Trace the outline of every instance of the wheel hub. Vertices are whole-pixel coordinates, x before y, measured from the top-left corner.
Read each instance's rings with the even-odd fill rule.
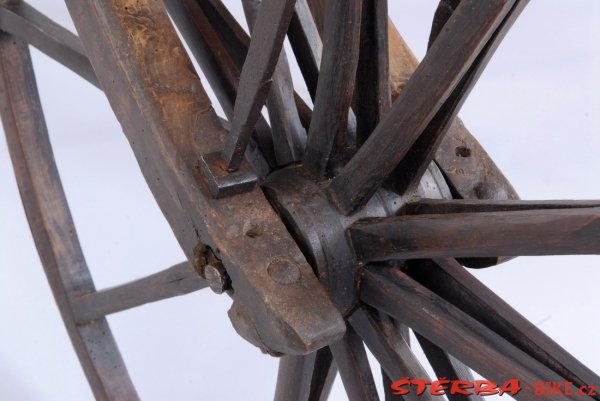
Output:
[[[443,192],[439,189],[447,187],[438,170],[431,168],[416,189],[408,194],[401,196],[384,188],[379,189],[366,205],[350,216],[345,216],[334,206],[324,191],[327,182],[320,181],[299,165],[273,172],[262,185],[264,191],[321,281],[327,289],[334,302],[342,314],[346,316],[351,313],[358,301],[356,286],[356,274],[361,265],[357,262],[350,242],[345,231],[357,221],[369,218],[385,217],[397,214],[406,203],[422,197],[441,198]]]

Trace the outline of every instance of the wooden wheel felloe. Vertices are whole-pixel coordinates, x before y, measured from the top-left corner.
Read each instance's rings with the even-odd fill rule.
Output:
[[[151,302],[209,287],[234,299],[228,316],[239,334],[266,353],[281,357],[275,400],[325,400],[338,371],[350,400],[379,400],[367,355],[367,347],[381,365],[389,399],[389,383],[402,377],[428,377],[409,345],[408,328],[413,330],[437,376],[473,381],[469,368],[498,383],[516,376],[524,387],[548,381],[600,387],[600,378],[478,281],[464,267],[490,267],[517,255],[600,254],[600,201],[523,201],[456,115],[501,40],[528,2],[522,0],[462,1],[442,0],[435,14],[428,53],[419,65],[388,18],[386,0],[242,1],[252,35],[248,35],[219,0],[137,0],[91,1],[65,0],[80,37],[67,32],[21,1],[5,1],[0,5],[0,110],[20,191],[39,254],[69,335],[97,400],[134,400],[139,399],[104,316]],[[29,55],[28,42],[103,90],[130,143],[148,185],[188,260],[151,276],[107,290],[96,291],[81,250],[53,158]],[[293,57],[282,50],[286,34],[313,102],[312,108],[294,91],[289,64]],[[171,18],[192,52],[226,115],[226,121],[219,119],[172,23]],[[521,391],[515,399],[536,400],[532,392]],[[555,400],[573,400],[571,395],[556,395]],[[260,113],[266,104],[269,121]]]

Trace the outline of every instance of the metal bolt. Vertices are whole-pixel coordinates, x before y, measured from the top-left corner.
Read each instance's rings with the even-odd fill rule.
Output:
[[[204,275],[208,283],[210,288],[217,294],[221,294],[229,289],[231,285],[231,281],[224,268],[221,264],[207,264],[204,268]]]

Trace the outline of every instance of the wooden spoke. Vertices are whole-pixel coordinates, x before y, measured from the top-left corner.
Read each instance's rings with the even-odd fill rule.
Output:
[[[315,366],[309,399],[311,401],[326,401],[328,398],[334,383],[337,373],[337,366],[333,360],[333,355],[328,347],[320,349],[316,354]]]
[[[222,149],[222,141],[226,134],[197,75],[194,70],[161,2],[146,0],[115,0],[109,3],[102,0],[85,1],[67,0],[67,5],[99,79],[115,114],[122,126],[148,184],[188,259],[194,260],[194,251],[201,243],[213,250],[226,249],[221,262],[235,287],[232,309],[228,312],[233,325],[244,338],[266,351],[293,354],[305,354],[318,349],[341,337],[345,329],[344,322],[296,244],[260,189],[223,199],[213,199],[197,173],[198,157]],[[283,283],[270,277],[267,267],[271,265],[278,267],[282,261],[299,274],[296,281]],[[257,228],[264,231],[264,235],[253,235]],[[307,313],[301,321],[297,317],[302,313]]]
[[[332,199],[344,213],[350,213],[366,202],[404,157],[470,68],[485,45],[512,7],[514,0],[507,0],[491,2],[480,2],[472,0],[464,0],[448,22],[449,27],[436,41],[393,106],[392,110],[350,161],[330,184],[330,195]]]
[[[529,0],[517,0],[511,10],[484,47],[473,64],[449,97],[416,141],[410,150],[397,166],[388,182],[399,193],[404,193],[413,190],[419,183],[425,171],[432,161],[441,142],[457,115],[467,97],[499,45],[527,4]]]
[[[333,358],[329,348],[326,347],[316,352],[305,356],[284,356],[280,359],[278,377],[274,401],[326,401],[328,397],[336,375],[337,370],[333,362]]]
[[[452,381],[460,380],[474,383],[475,381],[472,373],[468,367],[436,345],[431,342],[419,334],[415,333],[417,339],[429,362],[438,378],[445,378]],[[475,394],[470,395],[454,394],[447,392],[446,395],[449,401],[484,401],[483,397]]]
[[[579,386],[584,385],[594,385],[600,388],[600,377],[585,366],[510,306],[455,261],[450,259],[434,261],[420,261],[411,266],[409,275],[443,298],[482,323],[495,332],[554,371],[561,376]],[[594,396],[598,400],[600,396]]]
[[[361,146],[391,107],[391,102],[389,69],[388,16],[387,12],[388,6],[388,0],[363,0],[360,42],[360,52],[357,73],[355,108],[357,121],[357,144]]]
[[[442,140],[435,157],[435,162],[443,172],[445,178],[452,190],[455,197],[467,199],[518,199],[518,194],[481,145],[470,133],[461,120],[457,117]],[[390,57],[390,76],[392,92],[392,99],[397,99],[407,84],[419,63],[406,43],[390,20],[389,25]]]
[[[83,255],[54,160],[39,97],[27,44],[5,33],[0,33],[0,111],[9,149],[26,215],[49,283],[65,325],[96,400],[139,400],[106,320],[101,318],[86,325],[77,325],[71,306],[72,299],[94,290],[94,285]]]
[[[405,323],[419,333],[471,367],[486,378],[501,383],[511,378],[519,378],[521,386],[533,388],[535,381],[551,381],[560,382],[565,380],[553,371],[528,355],[482,324],[413,280],[400,270],[375,266],[365,270],[362,275],[361,288],[361,297],[363,301]],[[514,398],[525,401],[533,401],[539,398],[530,391],[521,391]],[[557,395],[555,399],[562,401],[572,400],[568,397]]]
[[[368,220],[357,223],[350,228],[350,234],[356,252],[360,260],[367,261],[397,259],[409,259],[461,257],[520,256],[547,255],[600,254],[600,208],[577,208],[579,209],[513,211],[509,212],[467,213],[405,216]]]
[[[600,207],[600,200],[546,200],[542,201],[532,200],[443,200],[426,199],[413,203],[409,203],[402,209],[402,213],[411,215],[426,214],[477,213],[502,212],[538,210],[552,210],[586,208],[595,208]]]
[[[375,386],[364,346],[361,339],[351,327],[348,327],[343,339],[329,346],[337,366],[349,399],[349,401],[378,401],[379,399]]]
[[[7,32],[35,47],[39,50],[68,68],[98,88],[100,86],[91,65],[85,54],[84,49],[78,37],[69,31],[48,18],[27,3],[19,1],[20,2],[0,2],[0,30]]]
[[[299,116],[294,97],[292,77],[285,50],[282,49],[272,77],[272,81],[266,102],[273,133],[273,141],[278,164],[283,165],[300,160],[306,141],[306,133]],[[244,8],[249,25],[252,32],[262,0],[243,0]]]
[[[312,100],[315,101],[323,48],[320,34],[312,15],[307,0],[297,0],[295,7],[294,12],[288,31],[288,37],[297,62]],[[350,141],[355,140],[356,134],[356,117],[350,108],[348,115],[347,123],[348,137]],[[296,101],[300,113],[301,119],[306,120],[303,116],[302,109],[306,106],[301,102]],[[307,126],[303,121],[303,126]],[[308,119],[309,125],[310,125],[310,119]]]
[[[319,175],[325,175],[331,158],[338,153],[343,153],[343,149],[347,144],[347,136],[348,116],[353,92],[359,53],[360,23],[362,0],[333,0],[327,3],[326,19],[323,50],[324,55],[320,67],[320,73],[314,105],[314,110],[309,132],[303,163],[305,167]]]
[[[218,0],[164,0],[165,5],[189,46],[192,53],[198,62],[227,117],[231,121],[233,117],[233,111],[239,80],[240,73],[247,50],[249,39],[241,27],[236,24],[230,23],[233,19]],[[253,138],[261,152],[252,152],[253,145],[252,140],[249,147],[250,153],[249,160],[258,176],[266,176],[277,164],[270,128],[263,117],[260,115],[254,130]]]
[[[294,13],[288,31],[288,37],[308,90],[313,101],[315,98],[323,48],[321,39],[307,2],[307,0],[297,0],[295,6]]]
[[[228,170],[235,170],[239,168],[251,135],[270,87],[272,75],[280,56],[284,38],[292,15],[295,0],[263,0],[254,25],[254,31],[244,66],[241,73],[230,134],[226,138],[222,155]]]
[[[277,382],[274,401],[308,401],[309,397],[315,364],[316,352],[305,356],[284,356],[280,358]]]
[[[398,380],[405,377],[424,379],[428,379],[428,375],[417,359],[404,339],[396,329],[393,323],[389,318],[385,319],[377,315],[376,311],[362,307],[355,311],[352,315],[349,320],[353,328],[362,338],[367,346],[380,363],[386,375],[393,380]],[[404,400],[414,401],[421,400],[434,400],[431,395],[426,392],[419,396],[413,393],[402,396]]]
[[[445,25],[450,18],[452,14],[460,4],[461,0],[440,0],[436,9],[432,23],[432,27],[430,33],[428,44],[428,48],[430,48],[439,35]]]
[[[208,286],[207,282],[198,275],[189,262],[182,262],[165,270],[123,285],[86,294],[74,300],[73,309],[76,321],[81,324],[96,320],[110,314],[119,312],[149,303],[177,296],[184,295],[199,290]]]

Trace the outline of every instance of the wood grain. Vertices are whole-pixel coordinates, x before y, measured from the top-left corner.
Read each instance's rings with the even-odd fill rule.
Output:
[[[189,262],[186,261],[154,274],[128,283],[94,292],[82,296],[75,299],[72,307],[77,322],[81,324],[97,320],[107,315],[119,312],[146,304],[177,296],[184,295],[207,287],[208,283],[198,275]]]
[[[307,169],[321,176],[326,175],[330,159],[336,154],[343,153],[343,149],[347,144],[347,137],[348,115],[353,94],[359,53],[360,24],[362,0],[333,0],[327,3],[326,20],[326,28],[324,33],[323,56],[320,67],[320,72],[314,104],[314,110],[308,135],[303,164]]]
[[[409,275],[438,295],[479,321],[507,340],[563,377],[579,386],[586,385],[594,385],[600,388],[600,377],[589,369],[497,295],[452,259],[439,259],[434,261],[420,261],[411,263],[409,270]],[[598,400],[600,396],[596,394],[594,398]]]
[[[93,85],[99,87],[98,81],[91,65],[85,54],[85,51],[78,37],[74,34],[56,23],[25,2],[19,1],[5,1],[0,3],[0,30],[7,32],[33,46],[53,59],[64,65]]]
[[[199,243],[207,245],[218,255],[226,269],[234,288],[232,309],[228,313],[235,328],[245,338],[267,352],[305,354],[320,348],[341,336],[345,329],[343,321],[292,238],[259,189],[223,200],[213,200],[196,169],[199,154],[209,154],[220,150],[226,134],[161,3],[149,0],[115,0],[110,3],[99,0],[84,2],[69,0],[67,5],[111,106],[129,140],[148,185],[188,259],[192,261],[194,250]],[[285,260],[300,271],[299,279],[295,283],[280,284],[267,273],[271,262]]]
[[[76,297],[92,292],[95,288],[80,245],[55,163],[38,93],[28,48],[25,43],[5,33],[0,33],[0,112],[13,165],[25,211],[41,261],[61,316],[95,398],[104,401],[119,400],[134,401],[139,399],[106,320],[102,318],[85,325],[78,325],[71,304]]]
[[[365,203],[379,187],[408,152],[474,62],[482,49],[511,8],[513,1],[509,0],[486,3],[464,0],[448,22],[449,28],[436,41],[393,106],[392,110],[353,157],[332,181],[329,188],[330,197],[344,213],[349,214]],[[379,157],[373,158],[374,153]]]
[[[229,171],[237,170],[239,168],[255,125],[265,101],[271,84],[271,78],[279,59],[285,35],[291,19],[295,0],[263,0],[256,18],[247,56],[242,69],[231,124],[231,130],[225,141],[222,156]]]
[[[533,388],[535,381],[551,381],[562,382],[563,378],[479,322],[433,293],[397,269],[374,266],[363,271],[361,285],[361,298],[368,304],[383,311],[404,323],[472,368],[484,377],[497,383],[503,383],[512,378],[519,378],[521,386]],[[519,401],[533,401],[540,398],[531,391],[521,391],[514,397]],[[553,399],[561,401],[573,400],[573,397],[557,395]]]
[[[480,213],[457,213],[453,214],[400,216],[388,218],[359,221],[350,228],[350,236],[359,259],[363,261],[459,257],[529,256],[542,255],[561,255],[600,254],[600,208],[578,208],[574,209],[554,209]]]

